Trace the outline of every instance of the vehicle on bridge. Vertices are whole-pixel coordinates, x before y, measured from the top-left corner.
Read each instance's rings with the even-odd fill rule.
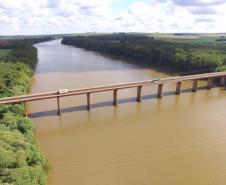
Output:
[[[58,89],[58,94],[63,94],[68,93],[68,89],[60,89],[59,91]]]
[[[162,80],[159,78],[154,78],[153,81],[154,82]]]

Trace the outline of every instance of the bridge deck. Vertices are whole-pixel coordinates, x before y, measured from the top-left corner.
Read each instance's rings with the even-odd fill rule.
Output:
[[[57,98],[58,102],[60,97],[72,96],[77,95],[86,94],[89,99],[91,93],[95,93],[107,91],[114,91],[114,97],[117,97],[117,93],[116,90],[136,87],[138,88],[138,92],[137,97],[138,95],[140,96],[142,86],[152,85],[157,84],[158,86],[158,97],[161,97],[162,91],[162,86],[167,83],[173,83],[171,82],[177,83],[176,93],[179,94],[180,92],[181,82],[190,80],[194,81],[193,86],[193,90],[195,91],[197,87],[197,80],[208,79],[208,87],[211,88],[212,79],[218,77],[222,78],[221,79],[221,84],[225,85],[226,73],[226,72],[217,72],[213,73],[210,73],[194,75],[182,76],[171,77],[159,79],[160,80],[150,80],[134,82],[127,83],[117,84],[106,86],[102,86],[86,88],[76,89],[69,90],[67,93],[59,94],[57,91],[53,92],[49,92],[22,96],[10,97],[0,99],[0,105],[6,104],[25,103],[31,101],[35,101],[39,100]],[[87,102],[91,102],[89,101],[87,99]],[[140,97],[136,98],[140,99]]]

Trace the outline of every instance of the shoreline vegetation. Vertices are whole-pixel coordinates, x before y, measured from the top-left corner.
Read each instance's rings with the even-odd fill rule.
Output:
[[[140,66],[151,67],[165,71],[175,72],[183,75],[209,72],[218,71],[222,71],[226,70],[226,44],[214,42],[186,42],[188,43],[180,42],[173,42],[157,39],[149,36],[137,34],[131,34],[119,33],[117,34],[89,35],[77,36],[69,36],[63,37],[62,44],[74,46],[85,49],[102,53],[116,56],[127,59],[132,63]]]
[[[0,184],[7,185],[45,185],[47,182],[47,177],[49,166],[45,157],[41,152],[40,148],[35,138],[31,120],[23,115],[24,111],[24,104],[18,105],[4,105],[0,106],[0,149],[1,153],[0,158]],[[22,39],[14,40],[9,40],[2,45],[0,44],[0,51],[7,49],[8,53],[0,59],[0,98],[19,95],[27,94],[29,91],[32,83],[32,79],[37,61],[37,49],[32,45],[37,43],[52,40],[50,37],[45,37],[41,38]]]

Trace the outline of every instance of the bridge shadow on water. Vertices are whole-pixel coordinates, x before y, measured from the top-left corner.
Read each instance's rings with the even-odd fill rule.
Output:
[[[28,116],[31,118],[38,118],[43,117],[56,116],[58,111],[59,110],[55,109],[53,110],[44,111],[32,113],[31,112]],[[61,111],[63,113],[78,112],[87,111],[87,106],[85,105],[81,105],[79,106],[75,106],[66,108],[62,108]],[[95,103],[91,104],[91,108],[93,109],[103,107],[108,107],[113,106],[112,101],[112,100],[110,101],[101,102],[99,103]],[[117,104],[133,103],[136,102],[136,97],[132,97],[130,98],[118,99],[117,102]],[[145,95],[141,97],[142,101],[153,99],[157,99],[156,94],[151,94],[153,95]],[[180,95],[175,95],[175,91],[169,91],[163,93],[163,97],[172,96],[178,96]],[[181,90],[181,94],[190,93],[196,93],[191,91],[192,89],[190,88],[186,88],[188,89],[183,89]],[[207,86],[197,87],[197,91],[203,90],[207,90],[206,87]],[[223,89],[221,90],[226,90],[224,89]]]

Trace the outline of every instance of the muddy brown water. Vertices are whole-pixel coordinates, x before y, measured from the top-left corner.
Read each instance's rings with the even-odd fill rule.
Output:
[[[226,185],[226,91],[222,88],[214,88],[210,90],[204,90],[205,82],[199,82],[200,89],[195,93],[190,92],[191,83],[187,82],[182,85],[184,90],[180,96],[174,96],[175,84],[164,85],[164,97],[160,99],[155,99],[157,87],[153,85],[142,89],[143,103],[135,103],[136,89],[119,90],[119,103],[117,107],[112,106],[112,92],[107,92],[91,95],[92,111],[86,111],[86,96],[81,96],[62,98],[61,103],[63,113],[61,117],[57,116],[57,105],[56,100],[45,100],[29,104],[29,112],[35,126],[37,139],[43,151],[47,157],[52,167],[49,177],[49,185],[136,185]],[[32,89],[32,93],[56,90],[63,88],[76,88],[144,80],[156,77],[164,77],[168,75],[149,69],[140,68],[134,65],[93,52],[60,44],[60,40],[37,44],[39,61],[37,67]]]

